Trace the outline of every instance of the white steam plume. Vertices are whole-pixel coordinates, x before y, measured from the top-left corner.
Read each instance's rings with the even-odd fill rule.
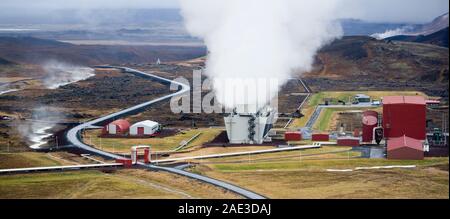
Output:
[[[187,30],[193,35],[203,39],[209,51],[206,67],[206,74],[214,80],[214,88],[219,102],[227,108],[232,108],[242,103],[262,105],[267,103],[278,91],[269,90],[270,96],[265,96],[266,91],[264,87],[258,86],[256,95],[231,94],[229,88],[234,84],[227,84],[226,79],[241,79],[257,81],[259,79],[276,79],[279,86],[285,83],[290,77],[293,70],[303,72],[310,71],[316,51],[329,42],[342,35],[342,27],[335,21],[337,17],[336,9],[340,0],[321,0],[309,1],[287,0],[181,0],[180,3]],[[260,103],[261,98],[266,103]]]
[[[380,33],[376,33],[371,35],[371,37],[373,37],[379,40],[384,39],[395,36],[402,35],[406,35],[410,34],[409,32],[412,28],[408,26],[403,26],[405,27],[401,27],[394,29],[384,31],[386,32]]]
[[[63,114],[52,108],[45,106],[39,106],[34,108],[32,112],[31,120],[21,122],[15,125],[20,135],[30,143],[29,147],[33,149],[38,149],[42,146],[48,143],[48,138],[53,135],[49,131],[65,118]]]
[[[83,67],[70,64],[58,61],[52,60],[42,65],[43,68],[47,75],[43,80],[44,86],[49,89],[55,89],[62,86],[82,80],[84,80],[95,75],[93,69],[88,67]]]

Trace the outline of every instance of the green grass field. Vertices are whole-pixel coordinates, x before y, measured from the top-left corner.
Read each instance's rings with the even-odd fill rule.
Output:
[[[22,152],[20,153],[0,153],[0,169],[13,168],[39,167],[40,166],[52,166],[63,165],[63,162],[55,159],[49,156],[45,153],[29,152]]]
[[[234,194],[219,188],[190,179],[162,172],[152,172],[144,170],[122,170],[111,173],[106,173],[96,170],[75,171],[54,173],[41,173],[0,176],[0,198],[6,199],[13,198],[92,198],[96,199],[111,198],[115,199],[122,198],[145,198],[158,199],[222,198],[240,198]]]
[[[186,141],[199,133],[203,133],[183,149],[193,148],[192,147],[201,145],[206,142],[210,141],[216,137],[222,130],[214,128],[203,128],[201,129],[194,129],[184,130],[176,135],[162,138],[101,138],[97,136],[101,133],[101,130],[89,130],[84,133],[83,137],[83,141],[88,144],[92,145],[103,150],[114,152],[123,152],[125,153],[130,152],[130,147],[137,145],[151,145],[152,150],[159,151],[169,151],[174,149],[178,147],[182,141]]]

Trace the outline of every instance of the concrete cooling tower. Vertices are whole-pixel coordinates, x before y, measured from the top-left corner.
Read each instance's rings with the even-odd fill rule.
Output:
[[[258,110],[256,106],[250,105],[238,105],[231,114],[224,118],[225,124],[229,141],[229,143],[234,144],[262,144],[267,136],[269,131],[277,119],[277,113],[274,109],[269,106],[266,106]]]

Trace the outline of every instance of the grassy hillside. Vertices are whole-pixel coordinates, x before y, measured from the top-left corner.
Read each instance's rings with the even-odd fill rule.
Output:
[[[447,48],[426,44],[403,42],[381,41],[368,37],[345,37],[332,43],[321,50],[317,56],[314,70],[304,75],[308,84],[314,91],[335,90],[352,90],[356,91],[379,90],[417,90],[426,92],[428,95],[437,96],[448,98],[448,80],[449,82],[448,64],[449,52]]]

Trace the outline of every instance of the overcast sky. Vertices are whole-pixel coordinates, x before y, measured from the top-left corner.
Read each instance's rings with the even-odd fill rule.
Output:
[[[449,4],[448,0],[342,0],[340,12],[340,17],[351,18],[356,18],[370,21],[389,22],[414,22],[416,23],[427,22],[440,15],[449,11]],[[102,8],[178,8],[178,0],[62,0],[0,0],[0,13],[17,14],[24,14],[32,13],[38,10],[51,9],[79,9],[84,10]]]

